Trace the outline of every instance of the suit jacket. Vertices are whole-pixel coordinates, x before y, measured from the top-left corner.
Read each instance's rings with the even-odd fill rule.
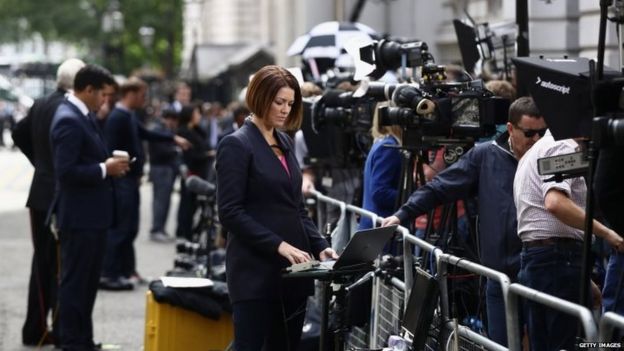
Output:
[[[312,292],[312,282],[302,282],[298,280],[281,280],[281,270],[288,265],[288,261],[277,253],[277,249],[282,240],[300,249],[317,255],[328,246],[327,242],[318,232],[304,207],[301,189],[301,173],[292,148],[292,141],[286,134],[276,131],[276,139],[284,151],[287,160],[290,177],[255,125],[250,121],[246,121],[242,128],[224,138],[220,143],[217,153],[217,197],[220,221],[229,231],[226,259],[226,273],[230,297],[233,302],[254,299],[279,299],[281,294],[286,292],[290,295],[303,296]]]
[[[131,158],[136,156],[136,162],[132,163],[126,177],[141,177],[145,160],[145,154],[143,149],[142,140],[157,142],[173,142],[173,134],[169,132],[150,131],[143,126],[134,112],[117,107],[112,110],[107,119],[105,126],[105,131],[106,141],[110,151],[117,150],[123,150],[128,152]]]
[[[102,171],[99,164],[105,161],[109,156],[102,133],[94,120],[90,120],[82,114],[76,106],[66,100],[58,108],[53,120],[50,135],[53,152],[54,167],[56,172],[56,191],[54,201],[51,208],[51,212],[56,214],[57,225],[61,231],[74,231],[86,229],[93,230],[103,230],[111,227],[113,223],[114,203],[114,192],[113,183],[110,177],[102,178]]]
[[[55,187],[54,178],[54,170],[52,156],[52,150],[49,137],[52,120],[57,109],[63,100],[66,92],[61,89],[57,89],[56,91],[42,98],[36,100],[26,116],[16,126],[13,132],[12,137],[15,143],[28,158],[35,169],[27,201],[26,206],[33,209],[41,211],[48,211],[49,207],[53,200]]]

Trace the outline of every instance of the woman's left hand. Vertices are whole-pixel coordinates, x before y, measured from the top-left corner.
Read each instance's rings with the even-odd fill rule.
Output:
[[[327,248],[325,249],[319,253],[319,257],[321,261],[325,261],[331,259],[338,259],[339,256],[338,255],[332,248]]]

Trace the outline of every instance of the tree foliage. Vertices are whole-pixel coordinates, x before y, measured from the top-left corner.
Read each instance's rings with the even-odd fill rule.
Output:
[[[37,33],[46,41],[56,40],[74,44],[86,49],[90,56],[84,58],[91,62],[95,61],[106,65],[118,73],[130,74],[135,69],[147,67],[162,71],[171,76],[175,67],[179,66],[181,46],[182,20],[182,0],[118,0],[119,8],[123,15],[124,22],[123,29],[118,33],[104,33],[101,20],[110,9],[111,0],[0,0],[0,22],[2,26],[0,33],[0,42],[18,42],[26,39]],[[149,48],[142,45],[139,28],[143,26],[153,27],[155,31],[152,44]]]

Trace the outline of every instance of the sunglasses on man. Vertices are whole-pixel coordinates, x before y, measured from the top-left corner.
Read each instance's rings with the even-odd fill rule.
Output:
[[[539,134],[540,137],[543,137],[545,134],[547,130],[547,128],[541,129],[525,129],[520,127],[516,127],[521,130],[526,138],[532,138],[537,134]]]

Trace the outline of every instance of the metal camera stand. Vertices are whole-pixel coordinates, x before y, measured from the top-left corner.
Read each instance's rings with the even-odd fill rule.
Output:
[[[286,273],[282,277],[286,279],[315,279],[319,281],[320,285],[321,304],[320,309],[321,318],[320,325],[320,330],[319,351],[345,351],[346,336],[350,329],[346,322],[346,293],[345,288],[348,283],[355,281],[357,277],[374,269],[372,265],[358,265],[358,267],[348,268],[336,270],[314,270]],[[333,331],[333,336],[329,328],[329,321],[330,303],[332,295],[336,297],[335,302],[336,309],[335,310],[335,327]],[[334,293],[332,287],[333,283],[339,285],[339,289]]]

